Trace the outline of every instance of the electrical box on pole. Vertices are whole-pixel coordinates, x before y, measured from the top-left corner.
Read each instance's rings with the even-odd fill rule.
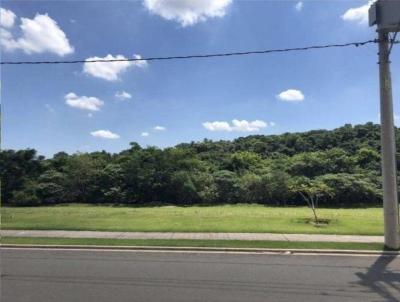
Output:
[[[377,30],[381,32],[395,32],[400,31],[400,0],[379,0],[370,6],[369,13],[369,25],[372,26],[377,25]]]
[[[400,31],[400,0],[378,0],[369,8],[369,22],[370,26],[376,25],[379,38],[379,64],[380,86],[381,135],[382,170],[383,188],[384,228],[384,234],[385,246],[389,248],[396,249],[400,248],[399,206],[398,199],[397,178],[396,157],[395,134],[393,110],[392,85],[390,69],[390,52],[395,41],[390,37],[390,33]]]

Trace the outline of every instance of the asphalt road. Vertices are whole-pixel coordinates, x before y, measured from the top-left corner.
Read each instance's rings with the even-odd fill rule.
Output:
[[[139,301],[144,302],[163,301],[185,302],[198,301],[308,301],[400,301],[400,258],[389,257],[316,256],[248,254],[174,253],[159,252],[105,251],[20,250],[3,249],[1,251],[1,302],[86,302]]]

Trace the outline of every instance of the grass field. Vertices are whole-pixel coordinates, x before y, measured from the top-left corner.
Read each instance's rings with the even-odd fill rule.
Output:
[[[82,205],[63,205],[50,207],[26,207],[22,208],[8,207],[1,208],[1,227],[5,229],[62,230],[137,231],[184,232],[264,232],[277,233],[332,234],[383,235],[382,209],[378,208],[358,209],[319,209],[320,217],[326,219],[330,219],[330,224],[319,228],[303,220],[312,217],[310,209],[303,207],[299,208],[267,207],[259,205],[231,205],[202,207],[198,206],[186,207],[165,206],[161,207],[121,207]]]
[[[34,238],[30,237],[4,237],[0,239],[2,244],[35,245],[85,245],[108,246],[120,246],[173,247],[200,247],[223,248],[268,248],[291,249],[330,249],[353,250],[384,250],[383,244],[375,243],[347,243],[325,242],[298,242],[276,241],[250,241],[228,240],[141,240],[114,239],[76,238],[48,238],[38,237]]]

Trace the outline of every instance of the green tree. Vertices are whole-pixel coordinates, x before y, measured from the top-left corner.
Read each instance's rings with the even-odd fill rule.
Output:
[[[79,153],[69,157],[69,158],[64,169],[65,171],[65,198],[71,202],[84,202],[82,203],[98,202],[95,200],[91,200],[97,197],[95,193],[99,191],[98,182],[98,173],[104,163],[99,160],[93,159],[90,154],[84,153]]]
[[[233,172],[225,170],[221,170],[216,172],[213,174],[216,187],[216,198],[218,202],[223,203],[235,203],[239,201],[240,191],[240,185],[238,176]]]
[[[327,185],[319,179],[310,179],[306,177],[296,177],[291,181],[290,187],[293,193],[301,195],[301,196],[307,204],[313,213],[315,225],[319,225],[319,219],[317,214],[317,210],[319,205],[319,198],[333,195],[332,194],[332,189]]]
[[[67,202],[69,201],[65,199],[66,195],[65,187],[66,179],[64,174],[53,169],[48,169],[39,176],[36,192],[38,197],[43,204],[55,204],[60,203]]]
[[[331,188],[332,188],[330,199],[335,205],[350,206],[355,206],[363,204],[380,204],[382,200],[382,194],[379,182],[372,174],[371,179],[368,175],[362,174],[351,174],[341,173],[339,174],[327,174],[319,177],[319,180]]]

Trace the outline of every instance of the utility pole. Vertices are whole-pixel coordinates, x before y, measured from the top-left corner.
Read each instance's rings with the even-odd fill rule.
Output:
[[[370,25],[378,25],[379,49],[380,96],[381,126],[381,143],[382,165],[383,187],[384,225],[384,232],[385,246],[392,249],[400,249],[399,217],[399,209],[397,183],[396,152],[393,110],[392,85],[390,67],[390,52],[393,45],[389,35],[390,32],[398,32],[400,29],[400,1],[379,0],[371,6],[369,13]]]
[[[384,212],[384,224],[385,244],[387,247],[395,249],[400,248],[399,221],[399,212],[397,182],[396,155],[393,110],[392,87],[390,70],[389,47],[389,33],[379,32],[379,61],[380,83],[381,138],[382,165]]]

